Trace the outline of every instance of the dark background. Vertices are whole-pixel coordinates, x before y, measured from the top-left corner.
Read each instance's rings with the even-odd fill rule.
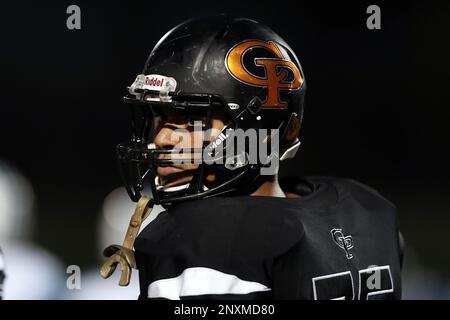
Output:
[[[154,45],[170,28],[188,18],[216,13],[227,13],[251,18],[269,25],[291,45],[302,64],[308,85],[304,123],[301,133],[303,145],[296,158],[283,169],[283,174],[344,176],[354,178],[374,187],[398,206],[400,225],[407,242],[407,250],[414,258],[410,268],[425,268],[448,283],[450,276],[449,231],[450,173],[449,166],[450,128],[449,91],[450,65],[450,5],[438,2],[362,2],[358,4],[299,1],[294,2],[194,1],[177,2],[153,1],[140,2],[110,1],[8,2],[1,5],[1,59],[2,101],[0,109],[0,157],[17,168],[32,184],[36,197],[35,210],[37,225],[33,240],[55,253],[66,263],[90,266],[97,262],[96,222],[104,197],[121,183],[116,167],[114,146],[129,137],[128,111],[121,101],[126,86],[131,84]],[[82,30],[66,29],[66,7],[75,3],[81,7]],[[381,8],[382,30],[366,29],[366,7],[377,3]],[[408,295],[420,298],[420,291]],[[375,241],[384,241],[382,233]]]

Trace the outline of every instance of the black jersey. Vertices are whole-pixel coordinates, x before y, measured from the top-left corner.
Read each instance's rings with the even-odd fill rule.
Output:
[[[140,280],[140,299],[314,299],[397,299],[401,297],[400,271],[401,267],[401,253],[395,206],[370,188],[350,179],[322,178],[310,178],[288,183],[286,189],[304,196],[297,198],[282,198],[255,196],[220,197],[191,201],[172,206],[163,212],[142,231],[135,242],[136,257]]]

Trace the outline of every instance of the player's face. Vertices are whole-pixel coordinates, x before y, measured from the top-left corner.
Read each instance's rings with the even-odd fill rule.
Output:
[[[205,134],[204,127],[206,118],[199,116],[171,113],[162,115],[156,119],[156,134],[154,140],[155,148],[169,149],[202,148]],[[184,164],[162,165],[157,166],[157,174],[159,179],[159,183],[164,189],[181,185],[188,183],[192,180],[194,172],[198,167],[199,163],[182,163]],[[209,141],[213,141],[219,134],[224,127],[225,119],[224,113],[220,111],[215,111],[212,116],[211,129],[211,136]],[[177,154],[177,158],[191,159],[192,155],[188,153],[182,154]],[[214,181],[215,176],[209,173],[206,177],[207,182]],[[201,159],[202,153],[194,154],[194,159]],[[170,159],[171,155],[167,154],[159,157]]]

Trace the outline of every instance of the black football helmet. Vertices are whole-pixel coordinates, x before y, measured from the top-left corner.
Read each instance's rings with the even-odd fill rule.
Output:
[[[145,188],[150,188],[155,203],[166,205],[176,202],[224,194],[247,194],[260,175],[261,168],[267,165],[267,161],[259,160],[257,164],[246,161],[246,150],[237,150],[221,164],[200,163],[191,181],[182,187],[169,191],[159,187],[156,166],[179,163],[174,149],[156,148],[152,140],[155,135],[154,119],[160,115],[161,110],[192,114],[201,114],[210,120],[212,111],[219,108],[226,112],[228,121],[223,129],[278,129],[279,146],[278,153],[270,156],[283,160],[294,156],[300,144],[298,132],[302,118],[306,83],[300,63],[292,50],[284,40],[268,27],[253,20],[222,15],[189,20],[177,26],[164,35],[151,52],[142,72],[129,88],[124,100],[131,107],[132,121],[132,137],[130,141],[117,145],[117,151],[121,174],[130,197],[136,202]],[[212,169],[219,177],[214,185],[206,187],[204,181],[206,173]],[[201,150],[193,148],[185,152],[200,152],[212,146],[206,141]],[[222,134],[222,141],[225,148],[230,138]],[[210,128],[210,121],[206,121],[204,129]]]

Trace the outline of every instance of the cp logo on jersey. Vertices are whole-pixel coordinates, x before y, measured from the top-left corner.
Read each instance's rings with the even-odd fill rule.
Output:
[[[342,229],[338,229],[336,228],[331,230],[331,234],[334,241],[341,249],[343,249],[346,255],[347,259],[349,259],[353,258],[353,255],[348,251],[353,248],[353,240],[351,235],[345,236],[344,235],[342,231]]]
[[[286,108],[286,103],[280,100],[280,90],[296,90],[300,88],[303,82],[299,69],[291,60],[286,51],[279,45],[272,41],[246,40],[236,45],[229,50],[225,58],[225,64],[229,73],[236,79],[248,85],[267,88],[267,99],[263,102],[262,107],[267,108]],[[256,57],[251,61],[244,62],[244,56],[253,49],[259,48],[266,49],[267,53],[265,57]],[[264,67],[265,72],[265,76],[259,76],[249,71],[256,66]]]

